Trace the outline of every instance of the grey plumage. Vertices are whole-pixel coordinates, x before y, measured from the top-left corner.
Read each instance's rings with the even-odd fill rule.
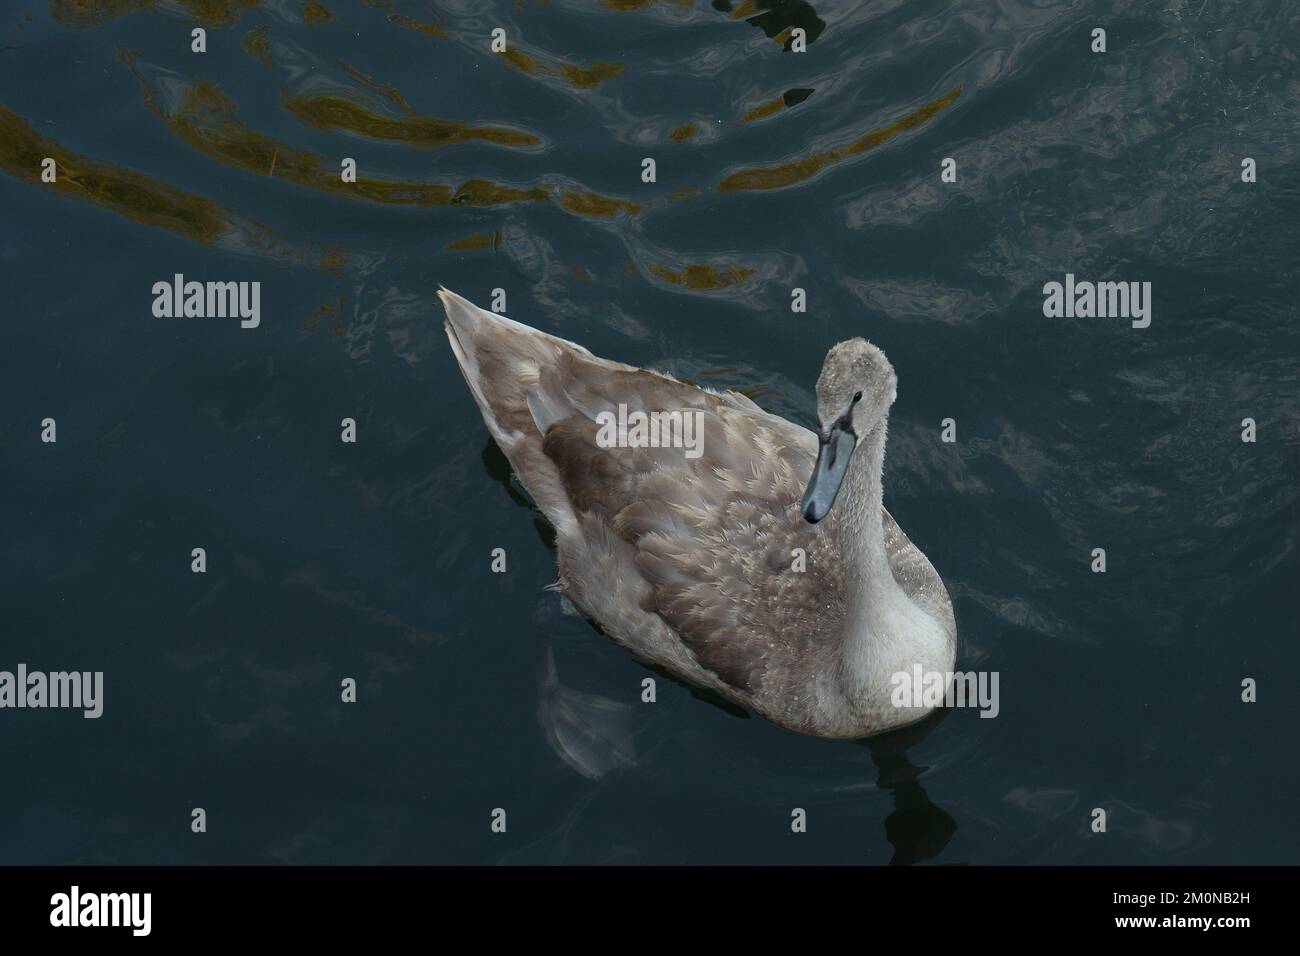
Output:
[[[555,525],[561,583],[567,596],[614,639],[640,656],[750,706],[771,720],[798,731],[829,737],[857,737],[909,723],[925,715],[927,707],[894,705],[891,677],[920,663],[924,671],[952,671],[956,631],[950,601],[940,577],[881,505],[880,482],[888,408],[894,397],[894,373],[882,352],[860,339],[840,344],[830,353],[817,388],[821,422],[837,421],[857,442],[827,520],[811,525],[801,513],[800,500],[818,454],[819,435],[765,411],[739,393],[705,391],[659,373],[598,358],[582,347],[485,311],[442,289],[449,341],[490,432],[547,518]],[[703,427],[700,457],[687,457],[682,448],[600,447],[600,413],[617,413],[619,404],[637,411],[697,411]],[[806,570],[795,570],[797,549],[805,555]]]

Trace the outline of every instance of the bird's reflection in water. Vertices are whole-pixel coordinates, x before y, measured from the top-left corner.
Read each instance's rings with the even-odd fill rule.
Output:
[[[922,742],[943,719],[945,714],[941,711],[912,726],[864,740],[861,745],[867,747],[878,772],[876,781],[878,788],[891,792],[894,810],[884,821],[886,838],[895,851],[889,865],[909,865],[935,858],[947,845],[957,828],[955,819],[931,801],[920,779],[928,768],[913,766],[906,751]]]
[[[569,767],[591,780],[599,780],[612,770],[629,769],[637,764],[636,727],[633,704],[607,696],[586,692],[564,684],[559,677],[552,640],[539,634],[537,644],[538,702],[538,721],[549,747]],[[559,605],[560,601],[549,601],[539,607],[539,617],[545,618],[547,609]]]

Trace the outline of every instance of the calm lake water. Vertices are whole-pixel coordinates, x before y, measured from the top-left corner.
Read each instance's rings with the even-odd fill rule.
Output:
[[[1300,214],[1300,10],[1288,3],[802,2],[371,0],[38,0],[0,10],[0,267],[7,306],[0,332],[1,669],[104,671],[104,714],[0,709],[0,863],[1296,863],[1300,416],[1295,222]],[[486,432],[448,348],[434,294],[440,282],[486,306],[502,288],[508,314],[608,357],[747,392],[772,411],[811,424],[814,382],[829,345],[862,334],[884,348],[900,376],[885,467],[885,503],[948,583],[959,628],[958,668],[1000,674],[998,718],[960,709],[867,743],[826,742],[794,735],[644,666],[543,590],[556,577],[550,534]],[[1079,279],[1152,283],[1152,322],[1043,316],[1043,284]],[[153,284],[189,280],[260,282],[260,325],[244,330],[237,318],[155,318]],[[490,573],[492,549],[506,549],[509,573]],[[340,442],[341,419],[356,419],[358,442]],[[494,807],[508,811],[507,833],[489,831]],[[643,678],[657,679],[657,703],[640,702]],[[794,807],[807,810],[807,833],[790,833]],[[191,573],[193,548],[206,548],[207,573]],[[807,290],[807,313],[791,311],[792,288]],[[190,832],[194,807],[207,811],[207,833]],[[1091,832],[1094,807],[1108,811],[1107,833]],[[943,418],[956,421],[956,443],[938,440]],[[1091,572],[1093,548],[1106,549],[1106,574]]]

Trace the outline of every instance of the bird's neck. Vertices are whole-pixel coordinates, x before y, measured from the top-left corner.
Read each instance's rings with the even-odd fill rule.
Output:
[[[876,604],[893,599],[898,589],[891,572],[884,540],[882,478],[886,436],[886,429],[883,422],[859,440],[839,493],[840,517],[834,530],[846,573],[850,605],[863,604],[865,610]]]
[[[894,674],[902,670],[911,670],[912,662],[929,660],[930,644],[943,640],[935,622],[912,602],[893,576],[885,540],[883,521],[882,476],[886,437],[886,426],[883,422],[860,440],[845,478],[839,503],[846,506],[835,530],[846,576],[847,608],[842,656],[844,692],[854,700],[875,699],[887,692]]]

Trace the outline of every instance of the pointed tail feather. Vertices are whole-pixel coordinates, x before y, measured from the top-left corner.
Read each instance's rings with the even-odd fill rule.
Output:
[[[558,530],[575,524],[572,508],[555,467],[542,451],[542,439],[549,426],[566,415],[563,393],[540,386],[544,371],[555,366],[567,351],[590,357],[590,353],[580,346],[480,308],[459,295],[440,287],[438,294],[446,313],[445,329],[455,357],[488,428],[523,483]]]

